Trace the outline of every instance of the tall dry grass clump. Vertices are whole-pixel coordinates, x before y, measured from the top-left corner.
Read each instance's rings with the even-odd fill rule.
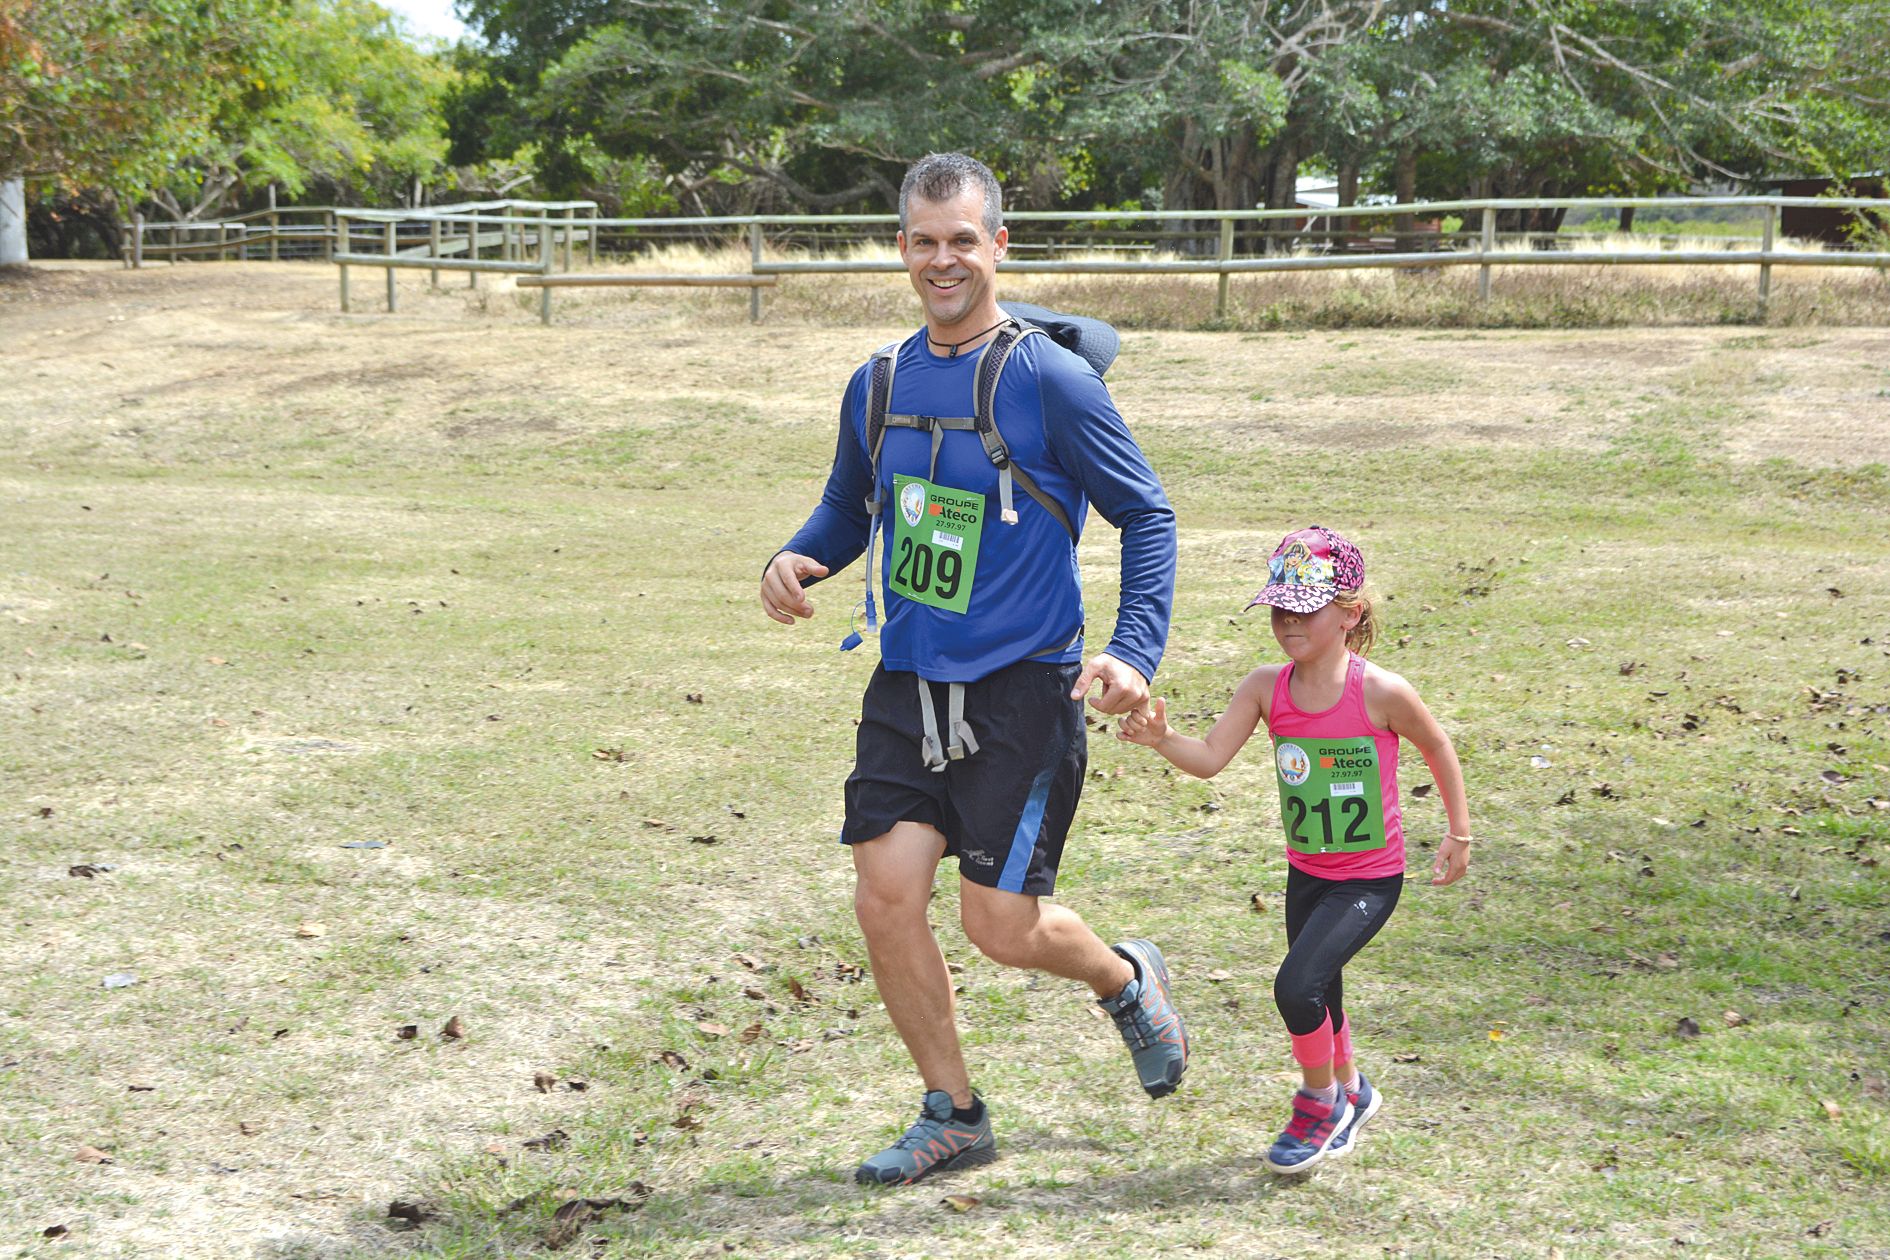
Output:
[[[1227,316],[1215,317],[1216,277],[1210,274],[1004,274],[1004,296],[1101,317],[1125,329],[1238,330],[1381,328],[1579,328],[1758,323],[1758,269],[1751,263],[1628,264],[1496,266],[1489,301],[1480,301],[1475,266],[1238,274],[1231,280]],[[903,273],[785,274],[763,299],[768,312],[781,319],[815,326],[898,325],[916,318]],[[1776,265],[1766,323],[1775,324],[1890,325],[1890,270]],[[724,290],[566,290],[559,292],[559,312],[607,324],[672,320],[746,321],[746,293]],[[606,269],[675,274],[740,274],[750,270],[748,247],[732,242],[724,247],[663,243],[636,257],[608,260]],[[811,251],[767,249],[769,261],[898,262],[892,244],[868,243]],[[1650,249],[1648,238],[1614,233],[1580,243],[1584,252],[1629,253]],[[1680,240],[1675,247],[1688,252],[1737,252],[1751,247],[1744,241],[1704,237]],[[1061,258],[1122,261],[1122,254],[1071,254]],[[1817,244],[1796,242],[1783,247],[1809,256],[1821,252]],[[1526,247],[1515,244],[1497,253],[1522,253]]]

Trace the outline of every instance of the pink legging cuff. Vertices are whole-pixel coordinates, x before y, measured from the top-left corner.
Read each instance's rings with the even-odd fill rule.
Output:
[[[1319,1027],[1306,1034],[1290,1034],[1293,1056],[1302,1067],[1316,1067],[1329,1063],[1334,1057],[1334,1036],[1328,1014],[1322,1021]]]

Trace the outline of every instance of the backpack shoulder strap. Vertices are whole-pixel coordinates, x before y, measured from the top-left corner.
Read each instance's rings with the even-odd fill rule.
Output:
[[[1001,520],[1008,525],[1018,523],[1011,497],[1012,480],[1064,527],[1074,543],[1078,533],[1062,505],[1041,489],[1027,473],[1013,462],[995,420],[995,397],[1004,371],[1015,348],[1030,336],[1048,336],[1041,328],[1014,319],[998,332],[981,359],[975,389],[975,427],[990,460],[999,472]]]
[[[902,343],[893,341],[874,352],[869,361],[868,395],[865,440],[869,463],[874,475],[873,496],[877,499],[877,478],[879,455],[891,399],[898,354]],[[868,502],[869,511],[876,511],[873,502]]]

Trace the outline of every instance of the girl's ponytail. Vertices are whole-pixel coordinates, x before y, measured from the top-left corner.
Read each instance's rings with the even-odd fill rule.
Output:
[[[1341,609],[1347,611],[1356,608],[1360,610],[1359,620],[1346,634],[1347,647],[1359,657],[1368,657],[1377,639],[1378,631],[1373,600],[1368,592],[1362,589],[1355,591],[1341,591],[1332,602]]]

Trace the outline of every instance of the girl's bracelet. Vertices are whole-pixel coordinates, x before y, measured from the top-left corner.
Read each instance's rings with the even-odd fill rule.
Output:
[[[1459,835],[1446,831],[1446,839],[1458,842],[1467,846],[1472,844],[1472,836],[1468,835]]]

